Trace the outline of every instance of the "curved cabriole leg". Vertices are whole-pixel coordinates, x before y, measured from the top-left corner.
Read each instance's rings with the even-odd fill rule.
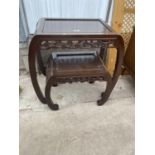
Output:
[[[107,81],[107,84],[105,92],[104,91],[101,95],[101,99],[97,101],[97,105],[100,106],[104,104],[108,99],[111,93],[114,86],[113,87],[112,83],[111,80]]]
[[[122,37],[119,36],[118,40],[115,42],[115,46],[117,49],[117,58],[115,67],[114,74],[112,78],[108,78],[106,89],[104,93],[102,93],[101,98],[102,99],[97,101],[97,105],[99,105],[99,106],[104,104],[106,102],[110,95],[112,91],[118,80],[118,78],[121,72],[121,66],[123,61],[124,53],[124,46],[123,42]]]
[[[35,61],[36,56],[39,49],[40,42],[38,37],[36,36],[34,36],[31,41],[29,49],[29,57],[28,55],[29,61],[29,67],[31,80],[35,91],[39,99],[42,103],[46,103],[46,100],[42,92],[38,83],[36,70]]]
[[[51,86],[55,85],[55,80],[52,78],[50,78],[47,82],[45,90],[45,94],[47,103],[49,107],[53,110],[58,110],[59,109],[59,105],[58,104],[54,104],[51,98],[50,94],[51,90]]]

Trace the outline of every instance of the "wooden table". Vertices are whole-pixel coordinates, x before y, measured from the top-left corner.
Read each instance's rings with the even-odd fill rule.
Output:
[[[71,82],[70,83],[79,81],[82,82],[88,82],[92,83],[97,80],[102,81],[107,81],[106,89],[101,95],[101,99],[97,101],[97,105],[103,105],[107,100],[118,79],[121,69],[123,59],[124,51],[124,43],[122,37],[118,34],[113,31],[106,23],[99,19],[59,19],[41,18],[38,23],[35,34],[32,39],[30,44],[29,51],[29,64],[30,74],[33,86],[36,93],[38,97],[42,103],[47,103],[49,107],[53,110],[58,110],[59,108],[58,104],[54,103],[53,102],[50,96],[51,87],[56,86],[61,83]],[[106,55],[110,48],[117,48],[117,58],[114,72],[112,77],[108,71],[105,65]],[[39,83],[37,79],[36,66],[36,59],[37,57],[38,67],[42,74],[45,74],[46,79],[45,97],[40,88]],[[43,53],[50,53],[46,59],[46,62],[43,58]]]

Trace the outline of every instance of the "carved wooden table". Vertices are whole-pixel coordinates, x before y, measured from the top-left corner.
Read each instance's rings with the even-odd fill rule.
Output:
[[[50,96],[51,86],[56,86],[60,83],[73,82],[81,81],[79,82],[88,82],[92,83],[97,80],[102,81],[107,81],[106,89],[101,95],[101,99],[97,101],[97,105],[103,105],[107,100],[118,79],[121,69],[121,65],[123,60],[124,50],[124,43],[122,37],[118,34],[113,31],[109,26],[102,21],[98,19],[57,19],[41,18],[38,23],[35,34],[32,39],[29,48],[29,64],[30,74],[33,86],[36,93],[38,97],[42,103],[47,103],[49,107],[53,110],[58,110],[59,108],[58,104],[54,103],[53,102]],[[115,68],[113,76],[107,71],[105,64],[105,60],[106,54],[109,50],[109,48],[117,48],[117,56]],[[37,61],[39,70],[46,76],[46,80],[45,97],[40,88],[39,83],[37,79],[36,66],[36,59]],[[46,60],[47,61],[43,60],[42,54],[51,51]],[[90,51],[90,49],[94,49],[94,51]]]

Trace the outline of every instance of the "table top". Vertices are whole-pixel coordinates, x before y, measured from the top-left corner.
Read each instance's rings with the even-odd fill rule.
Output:
[[[98,34],[106,34],[113,33],[113,31],[110,26],[109,26],[101,20],[99,19],[61,19],[45,18],[41,18],[38,23],[37,26],[36,34],[42,34],[55,35],[59,34],[60,35],[73,35],[78,34],[76,35]]]

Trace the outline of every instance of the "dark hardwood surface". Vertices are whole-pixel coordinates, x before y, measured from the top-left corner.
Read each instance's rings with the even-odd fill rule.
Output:
[[[59,110],[59,105],[53,102],[50,95],[51,89],[52,86],[56,86],[60,83],[71,82],[86,82],[86,81],[91,83],[97,80],[107,81],[106,89],[101,95],[101,99],[97,101],[97,105],[102,105],[106,102],[112,91],[116,83],[121,72],[121,66],[123,61],[124,51],[124,44],[123,39],[120,34],[118,34],[111,29],[106,23],[99,19],[55,19],[41,18],[38,23],[35,34],[31,41],[29,49],[29,64],[30,74],[33,86],[36,93],[41,102],[47,103],[49,107],[53,110]],[[104,64],[105,54],[108,48],[117,48],[117,58],[114,72],[112,77],[106,68]],[[45,96],[43,94],[37,79],[36,66],[36,57],[38,57],[38,66],[41,71],[46,77],[46,81]],[[41,54],[41,50],[43,52],[50,51],[49,55],[48,60],[44,65]],[[99,52],[90,52],[86,53],[85,49],[86,50],[93,49],[99,49]],[[54,49],[61,49],[62,52],[54,52]],[[75,48],[76,49],[82,49],[81,52],[76,52]],[[66,52],[68,48],[70,52]]]

